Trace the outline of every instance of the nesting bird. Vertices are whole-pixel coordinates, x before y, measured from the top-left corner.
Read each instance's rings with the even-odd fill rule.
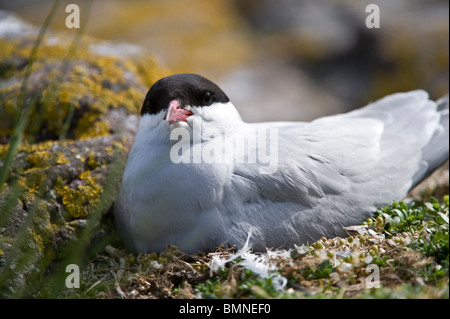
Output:
[[[255,250],[270,248],[287,248],[307,242],[313,242],[322,237],[346,236],[343,227],[362,223],[380,207],[402,198],[417,184],[449,158],[449,105],[448,96],[435,102],[430,100],[427,93],[421,90],[394,94],[349,113],[320,118],[310,122],[281,122],[245,123],[227,96],[217,85],[201,76],[192,74],[178,74],[163,78],[154,84],[146,95],[142,108],[138,131],[129,155],[120,190],[114,209],[118,230],[126,246],[133,251],[160,252],[170,243],[189,253],[214,249],[221,244],[242,246],[250,233],[250,242]]]

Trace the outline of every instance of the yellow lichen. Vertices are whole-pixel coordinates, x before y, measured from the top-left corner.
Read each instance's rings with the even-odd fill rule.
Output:
[[[44,151],[37,151],[27,155],[26,160],[29,164],[33,167],[45,168],[50,166],[53,164],[51,160],[52,160],[53,154],[46,150]]]
[[[27,191],[31,194],[32,194],[38,191],[41,186],[43,181],[45,180],[45,176],[44,171],[40,168],[30,168],[24,172],[25,176],[20,178],[24,179],[23,180],[23,182],[26,186]]]
[[[109,156],[113,155],[114,151],[113,147],[109,146],[108,145],[105,149],[107,153]]]
[[[33,232],[32,233],[31,231],[30,236],[35,242],[38,246],[39,250],[41,253],[43,252],[45,247],[44,246],[44,242],[41,236],[40,235]]]
[[[126,80],[125,79],[123,72],[119,67],[117,66],[121,64],[119,59],[115,57],[102,57],[104,58],[96,60],[96,64],[101,70],[102,68],[103,72],[102,76],[112,83],[122,83]]]
[[[78,161],[83,162],[85,161],[85,157],[82,156],[76,148],[72,148],[70,151],[73,155],[75,159],[80,160]]]
[[[11,56],[15,50],[16,46],[16,44],[15,42],[5,41],[7,40],[0,39],[0,59],[6,58]]]
[[[62,75],[62,61],[67,58],[68,48],[68,42],[61,39],[54,45],[42,44],[39,49],[39,53],[33,65],[32,77],[37,76],[30,83],[39,82],[44,88],[39,96],[37,111],[33,116],[33,124],[28,127],[25,133],[32,138],[39,136],[39,132],[44,130],[45,134],[51,133],[54,139],[59,137],[67,120],[71,120],[68,137],[83,138],[102,136],[109,133],[109,124],[103,120],[103,116],[113,109],[121,108],[130,113],[138,114],[147,88],[162,76],[152,56],[145,56],[133,58],[125,58],[97,55],[88,48],[94,41],[86,36],[71,60],[67,60],[68,64],[66,75]],[[0,62],[20,58],[27,59],[32,46],[32,41],[9,41],[1,40]],[[0,116],[13,116],[16,111],[18,98],[20,90],[20,84],[13,80],[10,85],[0,88],[0,95],[4,96],[4,111],[0,111]],[[15,65],[11,64],[10,74],[18,77],[23,76],[25,70],[13,70]],[[133,80],[128,80],[131,75]]]
[[[28,152],[32,152],[47,151],[51,149],[56,145],[58,145],[62,147],[66,146],[68,143],[65,141],[58,142],[49,140],[50,141],[45,141],[43,142],[30,144],[28,143],[22,143],[19,148],[19,151]]]
[[[75,189],[71,188],[66,185],[62,185],[62,179],[58,177],[55,187],[56,191],[61,195],[64,207],[68,211],[70,215],[76,218],[87,216],[92,211],[99,199],[102,192],[102,187],[96,182],[96,178],[92,177],[90,171],[81,172],[79,178],[84,182]]]
[[[107,149],[109,155],[113,155],[111,154],[115,153],[113,152],[118,150],[122,153],[127,153],[128,151],[128,149],[122,144],[127,142],[125,138],[124,137],[121,144],[119,141],[113,141],[112,146],[113,144],[113,148]]]
[[[127,90],[119,92],[116,97],[117,97],[117,103],[126,109],[128,112],[133,113],[137,113],[141,110],[140,109],[142,106],[143,99],[141,98],[143,97],[142,92],[139,91],[133,88],[132,88],[127,89]]]
[[[85,36],[72,57],[67,59],[70,42],[55,34],[54,46],[44,42],[39,48],[38,54],[33,64],[26,97],[27,102],[33,97],[36,102],[35,109],[17,152],[17,160],[11,168],[12,175],[17,176],[17,182],[25,190],[21,195],[21,199],[32,204],[51,187],[55,190],[65,210],[74,218],[83,217],[93,212],[103,190],[97,178],[92,176],[90,171],[83,171],[87,168],[92,169],[108,164],[108,160],[98,160],[103,157],[93,152],[79,151],[73,140],[98,137],[111,134],[110,124],[104,117],[113,109],[120,109],[130,114],[138,114],[145,94],[149,87],[163,75],[152,56],[147,54],[129,58],[111,57],[95,54],[89,47],[97,42]],[[31,51],[34,39],[23,38],[19,41],[0,39],[0,63],[3,69],[0,78],[10,78],[0,89],[3,104],[0,110],[0,136],[7,142],[13,130],[14,117],[18,109],[21,84],[26,68],[18,68],[17,61],[26,63]],[[54,165],[70,164],[80,174],[77,180],[73,180],[72,171],[49,181],[47,173]],[[118,142],[105,150],[110,157],[117,148],[126,153],[125,147]],[[0,145],[0,158],[4,158],[9,150],[9,145]],[[67,140],[58,140],[64,130]],[[45,203],[38,209],[47,210]],[[35,143],[44,139],[48,141]]]
[[[88,154],[88,164],[91,169],[94,169],[97,165],[96,157],[94,152],[90,151]]]
[[[108,122],[104,121],[98,121],[98,115],[91,113],[86,113],[80,120],[78,126],[75,131],[75,137],[78,139],[83,139],[102,136],[108,135],[110,132],[110,126]]]
[[[70,163],[69,159],[66,158],[64,153],[59,153],[55,155],[57,156],[56,159],[56,163],[59,164],[66,164]]]
[[[65,156],[64,153],[60,152],[55,153],[50,151],[48,147],[44,150],[38,150],[30,152],[25,158],[32,168],[47,168],[52,166],[55,164],[66,164],[70,162]]]
[[[9,144],[3,144],[5,145],[0,144],[0,159],[4,159],[9,150]],[[0,135],[1,137],[1,133]]]

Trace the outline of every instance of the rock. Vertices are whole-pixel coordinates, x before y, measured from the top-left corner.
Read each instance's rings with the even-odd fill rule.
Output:
[[[395,1],[385,0],[375,1],[322,0],[314,1],[300,0],[296,1],[288,0],[273,1],[267,0],[245,0],[234,2],[253,29],[259,42],[264,44],[264,51],[272,56],[289,61],[292,67],[302,69],[321,87],[326,87],[334,94],[348,103],[348,108],[355,108],[394,92],[411,90],[419,88],[427,90],[435,100],[448,92],[449,79],[449,49],[448,42],[449,32],[449,1],[415,1],[403,0]],[[368,29],[365,22],[369,14],[366,10],[367,5],[376,3],[380,10],[380,28]]]
[[[3,264],[11,268],[17,259],[28,256],[27,262],[17,266],[13,272],[21,276],[32,270],[37,259],[62,256],[67,245],[77,239],[81,230],[86,228],[86,218],[94,214],[106,214],[111,208],[119,185],[127,154],[136,133],[141,105],[147,89],[167,71],[159,67],[151,53],[136,46],[122,43],[100,42],[88,37],[79,43],[73,56],[67,56],[70,43],[68,33],[48,31],[35,59],[24,96],[24,108],[34,107],[24,131],[23,139],[10,165],[6,183],[0,187],[0,255],[5,258]],[[5,168],[17,111],[21,106],[21,87],[29,60],[29,55],[37,30],[3,11],[0,15],[0,84],[0,171]],[[112,230],[111,225],[101,224],[94,229],[95,240],[99,240]]]
[[[244,121],[251,122],[280,121],[310,121],[322,116],[340,113],[345,108],[341,100],[331,93],[318,87],[300,70],[295,69],[283,62],[273,62],[250,66],[231,72],[221,80],[218,84],[227,94],[241,115]]]

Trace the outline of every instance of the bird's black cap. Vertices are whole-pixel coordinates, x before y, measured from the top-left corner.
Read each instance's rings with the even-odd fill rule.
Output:
[[[178,74],[165,77],[157,81],[149,90],[144,101],[141,111],[141,115],[147,114],[156,114],[163,110],[168,108],[170,102],[174,100],[178,101],[182,107],[187,105],[194,106],[208,106],[216,102],[224,103],[229,102],[229,98],[216,84],[205,78],[195,74],[186,73],[182,74]]]

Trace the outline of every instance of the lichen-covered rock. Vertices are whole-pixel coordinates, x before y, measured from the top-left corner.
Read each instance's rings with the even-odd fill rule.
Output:
[[[75,239],[85,224],[85,218],[94,213],[105,213],[111,208],[119,183],[127,152],[136,132],[143,97],[151,84],[164,75],[166,71],[159,67],[151,54],[138,47],[125,44],[106,43],[84,38],[73,54],[69,54],[70,41],[66,41],[69,34],[48,32],[37,52],[25,92],[22,87],[36,33],[34,29],[14,18],[3,13],[0,19],[0,170],[8,169],[7,182],[0,187],[0,265],[15,268],[20,256],[31,255],[22,266],[26,268],[27,263],[33,264],[35,258],[43,258],[44,254],[53,251],[52,255],[57,256],[68,241]],[[9,168],[5,166],[15,126],[15,119],[22,106],[20,102],[24,91],[24,107],[35,107],[25,128],[22,141]],[[104,188],[109,186],[107,194]]]
[[[52,34],[47,36],[38,51],[36,61],[34,61],[25,99],[31,102],[33,98],[37,99],[36,111],[32,116],[32,120],[26,131],[27,141],[32,142],[57,139],[64,133],[66,137],[76,139],[109,135],[111,131],[111,124],[103,117],[112,110],[121,110],[128,114],[136,114],[142,105],[142,96],[153,82],[163,74],[153,58],[143,50],[137,50],[135,46],[129,46],[122,44],[98,43],[89,38],[79,44],[73,56],[69,56],[70,41],[67,41],[67,35]],[[0,112],[0,141],[7,142],[12,128],[26,68],[34,40],[33,36],[10,37],[14,30],[0,32],[0,93],[2,105]],[[67,132],[62,131],[67,125]]]

